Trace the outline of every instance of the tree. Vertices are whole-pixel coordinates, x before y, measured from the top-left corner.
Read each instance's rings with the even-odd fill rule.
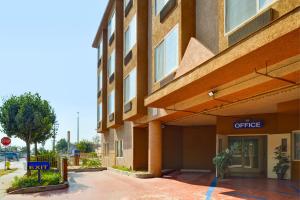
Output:
[[[94,152],[94,146],[93,142],[87,141],[88,140],[84,140],[80,141],[80,142],[76,144],[77,149],[81,152],[86,153]]]
[[[94,138],[93,136],[93,140],[92,138],[94,145],[94,147],[97,148],[100,146],[100,136],[97,134]]]
[[[0,108],[0,124],[5,134],[10,137],[14,136],[19,138],[26,142],[27,155],[27,162],[31,161],[30,160],[30,145],[37,141],[41,141],[47,138],[54,123],[56,118],[53,108],[49,104],[47,100],[42,100],[39,94],[26,93],[20,96],[12,96],[7,100],[3,104]],[[30,175],[30,171],[28,169],[26,174]]]
[[[63,153],[66,153],[68,149],[68,144],[65,138],[61,139],[57,142],[56,147],[56,151]]]

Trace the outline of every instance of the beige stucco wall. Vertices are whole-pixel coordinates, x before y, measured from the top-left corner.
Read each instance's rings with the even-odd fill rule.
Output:
[[[212,160],[215,155],[216,143],[216,131],[215,126],[192,126],[188,127],[176,126],[166,126],[163,129],[163,169],[186,169],[209,170],[214,170],[214,167],[212,163]]]
[[[196,0],[196,38],[207,48],[215,54],[219,53],[219,47],[218,40],[219,42],[219,37],[218,24],[219,26],[218,17],[218,0]]]
[[[273,168],[277,163],[278,161],[274,159],[274,149],[280,145],[281,145],[281,140],[285,138],[286,140],[287,138],[287,145],[288,143],[287,150],[288,150],[286,155],[290,158],[291,154],[291,134],[289,133],[285,133],[281,134],[276,134],[268,135],[267,156],[267,177],[270,178],[277,178],[277,176],[275,172],[273,172]],[[289,168],[285,176],[285,178],[290,179],[291,177],[291,168]]]

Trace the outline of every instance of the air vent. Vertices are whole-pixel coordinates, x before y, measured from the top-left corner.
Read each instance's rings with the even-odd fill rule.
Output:
[[[126,18],[129,13],[133,5],[133,0],[130,0],[127,5],[125,9],[125,16]]]
[[[131,101],[127,103],[124,105],[124,113],[126,113],[132,110],[132,102]]]
[[[228,36],[228,42],[229,46],[233,45],[252,34],[253,33],[259,30],[267,25],[271,23],[273,17],[272,12],[273,14],[273,9],[269,9],[246,24]]]
[[[129,63],[132,58],[132,50],[130,50],[130,52],[125,56],[124,60],[124,64],[125,66]]]
[[[113,42],[115,37],[115,33],[114,33],[110,36],[109,43],[109,47]]]
[[[111,123],[114,119],[114,113],[113,113],[109,115],[109,120]]]
[[[175,72],[172,73],[166,77],[162,80],[160,82],[160,87],[162,87],[166,85],[173,80],[175,76]]]
[[[177,2],[177,0],[169,0],[168,2],[163,8],[160,12],[160,22],[162,23],[165,19],[176,6]]]
[[[110,85],[114,80],[114,72],[111,76],[110,74],[109,81]]]
[[[98,69],[100,66],[102,61],[101,57],[98,61]]]

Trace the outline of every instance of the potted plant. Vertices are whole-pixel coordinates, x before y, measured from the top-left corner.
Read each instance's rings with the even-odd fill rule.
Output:
[[[228,148],[224,151],[219,153],[213,158],[213,162],[216,167],[218,175],[219,178],[224,179],[227,174],[228,176],[228,167],[231,163],[232,157],[233,156],[234,148],[230,148],[229,150]]]
[[[284,177],[286,173],[289,168],[289,159],[287,155],[283,152],[282,151],[282,147],[281,145],[277,147],[276,146],[274,153],[275,157],[274,158],[278,161],[276,165],[274,166],[273,171],[274,172],[277,174],[277,178],[281,180],[285,178]]]

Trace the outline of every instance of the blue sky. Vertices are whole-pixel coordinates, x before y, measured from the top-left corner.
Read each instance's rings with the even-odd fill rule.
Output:
[[[11,94],[18,95],[28,91],[37,92],[45,99],[48,100],[56,112],[59,124],[58,139],[65,137],[68,130],[71,130],[71,141],[76,141],[76,112],[80,111],[80,130],[81,138],[90,139],[96,135],[96,50],[91,47],[92,43],[108,0],[91,0],[87,1],[79,0],[10,0],[8,1],[0,1],[0,98],[8,98]],[[13,139],[12,145],[23,145],[26,144],[17,139]],[[46,147],[51,147],[51,142],[47,141]],[[1,138],[4,133],[0,133]]]

